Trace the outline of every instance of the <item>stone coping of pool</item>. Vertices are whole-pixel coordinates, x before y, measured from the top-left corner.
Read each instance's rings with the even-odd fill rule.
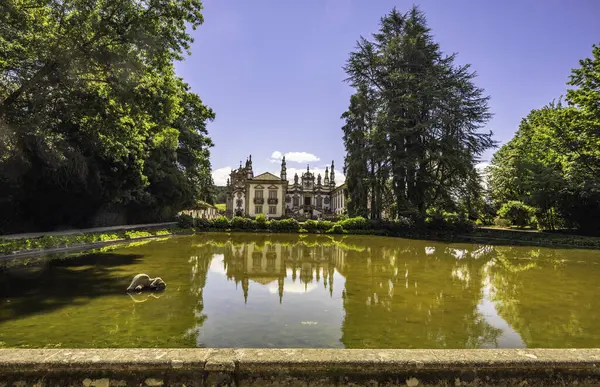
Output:
[[[0,349],[0,385],[45,385],[116,386],[137,385],[156,386],[251,385],[256,386],[279,385],[309,385],[322,386],[345,385],[371,386],[398,385],[414,386],[427,385],[585,385],[600,383],[600,349],[534,349],[414,350],[334,349]]]

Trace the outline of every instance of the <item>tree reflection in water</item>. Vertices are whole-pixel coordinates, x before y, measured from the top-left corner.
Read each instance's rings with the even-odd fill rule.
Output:
[[[600,331],[594,321],[598,305],[596,278],[600,275],[599,253],[594,251],[460,244],[366,236],[293,235],[283,234],[205,233],[116,248],[111,251],[44,261],[39,265],[4,268],[0,273],[0,345],[40,347],[48,345],[70,347],[309,347],[384,348],[591,347],[600,347]],[[134,301],[124,291],[132,276],[141,272],[161,276],[169,285],[162,294],[135,295]]]

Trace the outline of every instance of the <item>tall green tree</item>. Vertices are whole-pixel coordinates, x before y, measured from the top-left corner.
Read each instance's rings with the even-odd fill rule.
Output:
[[[52,228],[60,225],[79,226],[95,223],[147,220],[167,218],[183,207],[200,199],[210,186],[209,148],[212,144],[206,133],[206,122],[215,116],[174,72],[173,62],[184,58],[192,41],[186,27],[196,28],[203,22],[200,0],[6,0],[0,4],[0,184],[0,212],[11,215],[4,219],[14,229],[20,221],[24,228]],[[115,219],[108,219],[105,214],[115,214]]]
[[[455,55],[444,56],[432,37],[424,15],[416,6],[403,15],[395,9],[381,20],[379,31],[370,40],[360,37],[344,68],[348,76],[347,80],[357,91],[346,114],[345,136],[351,127],[354,138],[367,138],[365,146],[360,141],[346,142],[347,160],[362,167],[347,168],[348,182],[361,180],[366,169],[367,181],[374,181],[372,185],[349,185],[350,197],[372,196],[371,204],[376,210],[371,216],[377,216],[377,203],[382,203],[387,180],[391,180],[395,199],[395,209],[401,214],[414,214],[424,217],[428,208],[455,209],[464,190],[478,191],[478,186],[469,183],[473,178],[478,157],[486,150],[494,146],[490,133],[480,133],[479,129],[490,119],[487,104],[488,98],[473,82],[475,75],[467,66],[454,66]],[[364,120],[357,120],[358,100],[365,95],[369,95],[369,112],[371,125],[364,125]],[[371,157],[376,167],[368,168]]]
[[[595,220],[600,214],[600,48],[594,44],[591,57],[580,61],[581,67],[573,70],[568,85],[576,87],[567,91],[566,105],[560,101],[533,111],[523,120],[513,139],[505,145],[494,155],[490,168],[490,189],[494,200],[498,206],[510,200],[519,200],[536,208],[538,219],[544,228],[554,229],[560,227],[576,228],[585,233],[600,233],[600,227]]]

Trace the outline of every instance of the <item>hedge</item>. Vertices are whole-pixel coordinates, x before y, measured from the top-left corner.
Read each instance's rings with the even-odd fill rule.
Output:
[[[393,221],[371,220],[361,217],[349,218],[335,222],[324,220],[308,220],[302,223],[294,219],[268,220],[263,216],[259,216],[255,219],[240,217],[235,217],[231,219],[221,216],[213,220],[194,218],[188,215],[181,215],[178,219],[179,227],[186,228],[195,228],[199,231],[203,230],[210,231],[222,230],[239,231],[262,231],[280,233],[312,233],[341,234],[345,233],[364,234],[396,235],[428,232],[433,233],[445,232],[456,233],[463,233],[472,231],[475,226],[472,222],[458,218],[428,217],[425,222],[419,225],[409,218],[401,217]]]

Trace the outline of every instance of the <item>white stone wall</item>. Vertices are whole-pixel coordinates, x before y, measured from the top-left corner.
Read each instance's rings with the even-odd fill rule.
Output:
[[[205,209],[201,209],[185,210],[180,212],[183,214],[189,215],[195,218],[214,219],[218,216],[218,212],[216,208],[209,208]]]
[[[343,192],[343,188],[340,188],[334,191],[333,191],[331,199],[332,199],[332,210],[335,214],[339,215],[342,214],[345,208],[345,200]]]
[[[278,218],[283,216],[283,208],[282,203],[284,203],[285,197],[284,188],[285,186],[281,184],[272,184],[267,181],[263,182],[258,181],[250,183],[248,196],[249,200],[248,209],[248,216],[253,218],[258,215],[255,210],[257,205],[254,203],[256,188],[258,186],[262,187],[264,203],[262,205],[262,214],[263,214],[271,218]],[[273,205],[277,208],[275,214],[270,214],[268,201],[269,197],[269,190],[277,191],[277,195],[278,203]],[[275,188],[268,188],[273,187]]]

